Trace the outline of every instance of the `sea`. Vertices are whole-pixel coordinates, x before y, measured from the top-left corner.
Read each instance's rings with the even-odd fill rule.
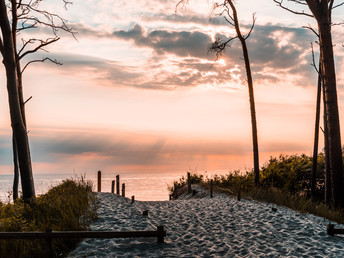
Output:
[[[164,201],[169,199],[169,194],[168,187],[172,185],[175,180],[179,180],[182,176],[186,177],[187,172],[166,172],[158,173],[160,172],[149,173],[145,172],[135,173],[101,173],[101,192],[111,192],[112,181],[116,179],[116,175],[120,175],[120,185],[125,182],[125,196],[131,198],[131,196],[135,196],[135,200],[146,201]],[[34,180],[36,195],[38,196],[45,193],[53,187],[59,184],[64,180],[69,179],[80,179],[81,177],[92,182],[93,186],[93,191],[97,191],[97,172],[92,173],[78,174],[34,174]],[[8,202],[12,200],[13,175],[0,175],[0,201],[4,202]],[[222,172],[218,172],[208,173],[210,172],[197,173],[206,176],[210,176],[214,174],[224,174],[223,170]],[[19,195],[21,190],[21,186],[19,182]]]

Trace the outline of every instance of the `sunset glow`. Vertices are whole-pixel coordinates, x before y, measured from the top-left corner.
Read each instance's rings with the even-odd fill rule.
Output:
[[[234,32],[223,18],[210,14],[211,4],[207,1],[190,1],[187,6],[176,8],[177,1],[131,1],[88,0],[75,2],[65,11],[62,1],[49,1],[45,5],[67,19],[71,26],[77,31],[76,38],[61,33],[61,40],[47,48],[48,52],[41,52],[31,58],[51,57],[62,62],[62,66],[45,63],[31,64],[24,74],[24,99],[32,98],[26,105],[26,111],[34,173],[92,173],[98,170],[132,172],[183,172],[190,169],[200,171],[228,171],[238,169],[244,170],[253,168],[250,112],[246,76],[240,44],[235,39],[220,57],[208,51],[210,45],[216,37],[229,37]],[[252,13],[256,12],[257,23],[247,43],[253,74],[261,165],[265,163],[271,155],[312,153],[317,75],[311,64],[312,60],[310,43],[316,40],[313,34],[302,26],[315,23],[307,17],[298,17],[283,11],[268,0],[258,1],[238,1],[238,10],[242,25],[247,31],[252,21]],[[11,132],[5,72],[1,65],[0,110],[0,174],[12,174]],[[339,112],[344,115],[344,49],[342,45],[344,38],[341,27],[333,27],[338,82]],[[31,37],[39,37],[43,31],[32,32]]]

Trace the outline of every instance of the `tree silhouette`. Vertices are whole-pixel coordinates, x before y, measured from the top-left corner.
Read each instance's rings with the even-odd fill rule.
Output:
[[[17,197],[18,183],[18,175],[20,171],[23,199],[30,199],[35,197],[35,191],[32,173],[31,159],[25,113],[25,102],[23,96],[23,88],[22,75],[26,68],[32,63],[50,61],[56,64],[60,63],[47,57],[42,59],[34,59],[28,62],[21,69],[21,63],[24,57],[42,50],[47,46],[61,39],[57,34],[59,30],[74,34],[73,30],[67,25],[65,20],[58,15],[39,8],[42,0],[0,0],[0,26],[1,30],[0,41],[0,52],[3,58],[3,62],[6,72],[7,86],[9,101],[10,115],[13,137],[13,148],[14,170],[15,176],[14,180],[13,193],[15,199]],[[44,28],[50,30],[52,36],[43,39],[31,38],[28,39],[22,38],[19,44],[17,38],[20,32]],[[72,2],[63,0],[65,8]]]
[[[317,23],[318,28],[321,62],[321,75],[323,83],[324,95],[324,105],[326,124],[325,128],[327,131],[325,137],[328,142],[328,157],[331,182],[331,200],[334,206],[344,208],[344,180],[340,132],[336,81],[336,77],[331,29],[332,25],[332,10],[344,4],[344,1],[336,5],[334,0],[290,0],[287,1],[299,5],[302,7],[308,7],[308,12],[304,10],[298,11],[289,7],[281,0],[273,0],[277,5],[286,10],[295,14],[307,16],[315,19]]]
[[[226,0],[221,4],[217,3],[213,5],[214,10],[220,10],[220,15],[224,15],[224,17],[228,24],[229,24],[235,28],[236,34],[235,36],[225,40],[218,38],[215,41],[211,46],[209,50],[216,53],[217,56],[221,55],[224,51],[230,42],[238,38],[241,44],[244,58],[247,79],[247,83],[249,92],[249,97],[251,118],[252,132],[253,147],[254,167],[254,183],[257,187],[259,183],[259,158],[258,141],[257,124],[255,106],[254,91],[253,86],[253,82],[250,63],[246,41],[250,36],[254,27],[256,19],[253,13],[253,20],[252,25],[250,29],[246,35],[243,35],[241,31],[236,8],[232,0]]]

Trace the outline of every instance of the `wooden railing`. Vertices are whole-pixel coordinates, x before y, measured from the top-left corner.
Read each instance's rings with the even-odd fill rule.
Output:
[[[125,231],[121,232],[105,231],[53,231],[49,229],[45,232],[0,232],[0,239],[44,239],[46,242],[46,257],[53,257],[52,243],[52,239],[61,238],[81,238],[79,239],[88,238],[126,238],[149,237],[157,237],[157,243],[164,243],[164,237],[166,237],[166,232],[163,226],[158,226],[156,231]]]
[[[327,234],[331,236],[334,236],[336,234],[344,234],[344,228],[334,228],[334,224],[328,224],[327,227]]]

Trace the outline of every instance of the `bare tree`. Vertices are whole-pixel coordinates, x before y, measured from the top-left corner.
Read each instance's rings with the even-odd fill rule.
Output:
[[[319,38],[321,61],[321,75],[323,79],[325,115],[328,133],[326,135],[328,142],[328,150],[331,180],[331,194],[332,202],[335,207],[344,207],[344,184],[343,167],[340,132],[338,107],[336,83],[336,77],[331,29],[332,23],[332,10],[344,4],[344,1],[336,5],[334,0],[289,0],[289,2],[299,5],[303,8],[308,8],[308,12],[305,10],[300,11],[292,9],[284,4],[283,0],[273,0],[278,6],[295,14],[307,16],[315,19],[317,23]]]
[[[56,33],[61,30],[74,34],[73,30],[67,25],[65,20],[58,15],[45,10],[40,9],[40,4],[43,0],[0,0],[0,26],[1,30],[0,41],[0,52],[3,58],[3,63],[6,71],[7,87],[9,99],[10,114],[13,137],[13,146],[14,168],[15,173],[13,190],[15,199],[17,197],[18,181],[18,173],[20,172],[22,187],[23,199],[30,199],[35,197],[35,192],[32,171],[30,152],[25,113],[25,102],[23,96],[23,88],[22,75],[26,68],[31,64],[37,62],[44,62],[48,60],[56,64],[60,63],[47,57],[42,59],[34,59],[28,62],[21,69],[21,63],[24,57],[42,50],[47,46],[61,39]],[[21,38],[21,42],[18,43],[17,37],[21,32],[42,28],[49,29],[52,36],[45,39],[29,38],[30,39]],[[63,0],[65,7],[72,2]]]
[[[251,114],[252,134],[253,146],[254,168],[254,182],[255,186],[259,186],[259,158],[258,141],[257,124],[255,106],[254,91],[253,86],[253,82],[250,63],[246,41],[250,36],[253,30],[255,24],[256,18],[253,13],[253,20],[252,25],[250,29],[246,35],[243,35],[241,31],[236,8],[232,0],[225,0],[222,4],[214,3],[214,10],[220,10],[220,15],[223,15],[225,19],[229,24],[235,28],[236,34],[235,36],[225,40],[218,38],[215,41],[211,46],[209,50],[216,53],[217,56],[221,55],[224,51],[230,42],[231,42],[235,39],[239,39],[242,49],[245,65],[249,94],[250,110]]]

